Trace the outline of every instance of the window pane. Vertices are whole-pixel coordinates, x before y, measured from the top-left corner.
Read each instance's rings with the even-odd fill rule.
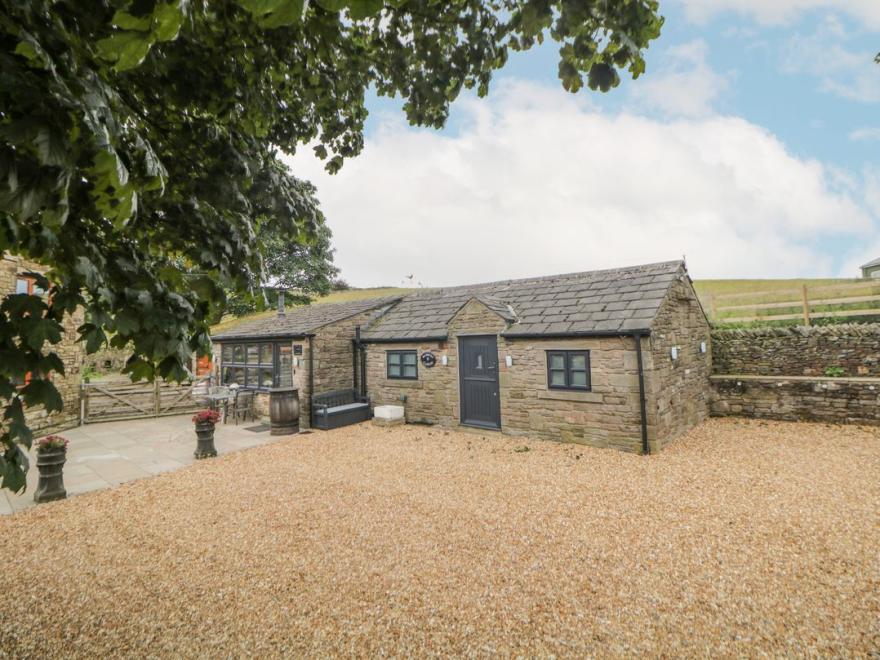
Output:
[[[479,370],[483,369],[483,358],[482,354],[477,354],[476,357],[476,361],[475,370]]]
[[[232,345],[228,344],[224,344],[222,347],[222,363],[229,363],[233,361],[233,356]]]
[[[16,294],[27,294],[29,287],[29,280],[22,278],[16,279]]]
[[[570,363],[570,368],[574,370],[579,370],[586,371],[586,356],[583,354],[571,354],[569,359]]]
[[[417,367],[413,365],[406,365],[403,369],[403,376],[407,378],[417,378]]]
[[[272,344],[262,344],[260,350],[260,363],[264,365],[273,365],[273,348]]]
[[[259,386],[263,388],[269,388],[273,387],[274,382],[273,373],[273,369],[270,367],[264,367],[260,369],[260,381]]]
[[[565,362],[564,355],[560,354],[550,354],[550,369],[565,369]]]
[[[550,385],[555,386],[565,386],[565,372],[558,370],[552,370],[550,373]]]
[[[247,345],[247,364],[259,364],[259,345],[253,344]]]
[[[244,363],[244,346],[239,344],[233,346],[233,362],[238,363]]]
[[[247,387],[259,387],[259,369],[252,367],[247,367],[246,372],[246,378],[245,383]]]
[[[400,364],[401,357],[400,353],[392,352],[387,355],[388,365],[395,365]]]
[[[293,372],[292,353],[290,345],[279,345],[279,387],[292,387],[293,383]]]
[[[416,353],[412,352],[403,353],[403,363],[406,365],[415,365],[417,360]]]
[[[580,387],[585,388],[587,385],[587,375],[586,371],[571,371],[570,374],[570,385],[573,387]]]
[[[388,377],[400,377],[401,373],[401,368],[399,365],[389,364],[388,367]]]
[[[224,369],[223,384],[228,385],[235,384],[244,385],[244,373],[242,368],[236,367],[227,367]]]

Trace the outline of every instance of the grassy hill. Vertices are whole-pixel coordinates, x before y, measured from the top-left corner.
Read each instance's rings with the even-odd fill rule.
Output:
[[[862,279],[825,279],[748,279],[696,280],[694,285],[703,307],[714,322],[724,325],[744,326],[759,325],[792,325],[802,322],[803,286],[807,287],[811,312],[815,317],[812,322],[818,324],[849,322],[880,322],[880,281],[874,282]],[[316,300],[313,304],[349,302],[355,300],[406,294],[417,290],[395,287],[339,290]],[[231,317],[212,327],[213,334],[235,326],[241,319]],[[270,316],[276,313],[274,309],[248,316],[254,318]],[[763,317],[789,316],[796,317],[787,319],[764,318]],[[730,319],[755,318],[760,319],[745,321]],[[737,308],[725,310],[724,306]],[[769,305],[763,308],[754,306]]]
[[[318,298],[312,304],[349,302],[355,300],[401,295],[414,291],[415,289],[388,287],[378,288],[352,289],[333,292],[329,295]],[[275,309],[271,309],[253,314],[245,317],[225,317],[222,321],[211,328],[212,334],[217,334],[233,327],[244,319],[255,319],[272,316],[277,313]]]
[[[862,279],[816,279],[699,280],[693,283],[707,314],[717,323],[728,325],[791,325],[801,323],[803,314],[803,290],[806,286],[812,320],[814,324],[853,322],[880,322],[880,282]],[[793,316],[797,318],[780,319],[779,316]],[[744,321],[738,319],[758,319]]]

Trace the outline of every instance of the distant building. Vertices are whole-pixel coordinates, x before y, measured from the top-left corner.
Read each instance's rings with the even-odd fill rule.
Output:
[[[861,266],[862,277],[868,279],[880,279],[880,258],[877,258]]]

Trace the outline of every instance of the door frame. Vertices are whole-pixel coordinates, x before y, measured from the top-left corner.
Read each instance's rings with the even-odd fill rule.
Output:
[[[500,360],[498,360],[498,335],[481,333],[479,334],[466,334],[457,336],[458,361],[459,399],[459,424],[464,426],[489,430],[502,430],[500,383]],[[496,367],[495,372],[495,397],[496,403],[494,411],[494,415],[497,425],[469,422],[465,422],[465,407],[464,403],[465,393],[465,382],[462,355],[462,345],[467,339],[491,338],[495,346]]]

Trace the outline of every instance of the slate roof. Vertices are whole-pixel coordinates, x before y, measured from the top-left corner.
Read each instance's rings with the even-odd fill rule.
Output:
[[[868,268],[878,266],[880,266],[880,258],[877,258],[867,263],[862,265],[860,268]]]
[[[650,329],[662,301],[672,283],[687,272],[681,260],[623,268],[488,283],[433,290],[404,297],[362,332],[362,337],[367,340],[383,340],[446,337],[448,323],[461,307],[474,297],[510,323],[502,335],[509,337],[520,335],[589,334],[618,334],[629,331]]]
[[[283,316],[276,314],[250,319],[243,319],[241,323],[212,336],[213,341],[246,338],[277,337],[300,337],[312,334],[324,326],[373,309],[379,310],[400,299],[400,296],[357,300],[341,303],[322,303],[288,308]]]

